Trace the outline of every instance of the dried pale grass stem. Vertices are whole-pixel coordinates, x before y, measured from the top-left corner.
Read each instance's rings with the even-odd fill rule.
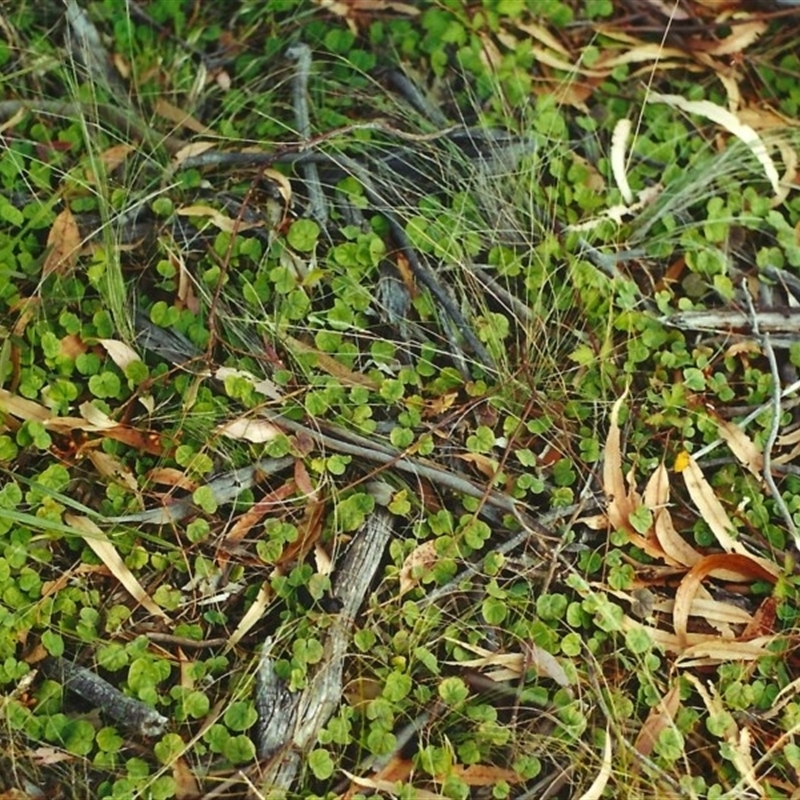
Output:
[[[772,452],[778,437],[781,415],[781,383],[779,369],[768,331],[761,334],[758,315],[755,310],[751,296],[745,284],[744,288],[752,323],[753,333],[761,343],[769,364],[772,381],[772,394],[771,398],[772,414],[771,426],[763,452],[763,478],[798,549],[800,549],[800,535],[789,510],[774,480],[772,473]]]

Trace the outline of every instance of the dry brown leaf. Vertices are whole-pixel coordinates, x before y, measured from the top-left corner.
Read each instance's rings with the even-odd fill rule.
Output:
[[[698,694],[702,698],[710,717],[720,720],[727,720],[728,724],[723,735],[730,749],[730,759],[744,782],[754,790],[755,795],[746,795],[751,796],[765,797],[766,794],[755,773],[755,768],[752,756],[752,742],[749,731],[746,726],[740,729],[734,716],[728,713],[725,703],[720,696],[715,685],[711,682],[705,683],[696,676],[689,674],[684,675],[694,687]]]
[[[225,550],[233,550],[241,541],[268,513],[275,513],[277,507],[282,506],[285,501],[295,493],[296,487],[295,483],[289,480],[271,492],[254,503],[246,512],[242,513],[231,527],[225,534],[218,558],[223,561],[225,554]]]
[[[8,414],[20,420],[28,420],[45,421],[51,418],[52,414],[48,408],[36,402],[12,393],[4,389],[0,388],[0,409],[4,414]]]
[[[227,367],[219,367],[214,374],[215,379],[223,382],[230,377],[241,378],[247,381],[255,391],[273,400],[283,400],[285,395],[274,382],[266,378],[258,378],[248,371]]]
[[[350,779],[355,786],[366,789],[370,789],[387,795],[390,797],[396,797],[400,792],[399,784],[398,780],[379,778],[373,778],[358,776],[342,768],[341,772]],[[446,796],[444,795],[420,788],[414,788],[414,800],[446,800]],[[342,796],[342,800],[353,797],[351,790]]]
[[[178,150],[175,155],[173,161],[173,166],[178,167],[187,159],[201,154],[217,146],[218,143],[213,141],[198,141],[193,142]]]
[[[215,135],[215,131],[209,128],[189,114],[163,98],[159,97],[156,101],[154,109],[156,114],[168,120],[177,126],[184,127],[193,132],[202,135]]]
[[[182,253],[177,249],[168,249],[168,255],[177,272],[177,284],[176,295],[179,302],[190,311],[195,314],[199,313],[201,304],[195,290],[195,282],[191,272],[187,267]]]
[[[687,633],[685,645],[681,645],[676,634],[640,622],[625,614],[623,618],[623,631],[634,630],[646,632],[654,644],[662,648],[667,652],[678,655],[677,665],[686,668],[694,666],[706,666],[733,661],[754,661],[765,655],[775,638],[770,635],[746,641],[738,640],[726,640],[721,637],[702,634]]]
[[[730,55],[742,52],[754,42],[767,30],[768,24],[762,20],[753,19],[749,21],[739,20],[739,24],[731,26],[731,33],[721,40],[715,42],[704,51],[712,56]]]
[[[229,650],[235,647],[239,642],[258,622],[264,614],[274,593],[272,589],[269,581],[265,581],[262,585],[256,598],[242,617],[236,628],[230,635],[226,644],[226,649]]]
[[[68,434],[78,430],[90,433],[101,433],[103,437],[113,439],[141,451],[154,455],[163,455],[164,447],[160,436],[156,431],[142,430],[118,423],[91,403],[87,401],[80,406],[81,417],[51,417],[43,421],[46,429],[57,433]]]
[[[627,178],[627,148],[632,128],[632,123],[630,119],[624,118],[618,121],[613,131],[610,158],[612,169],[612,173],[624,203],[629,206],[634,202],[634,196]]]
[[[643,501],[653,514],[654,519],[653,532],[666,557],[665,562],[690,567],[702,558],[702,554],[693,548],[678,532],[675,528],[668,508],[669,498],[669,476],[667,468],[662,462],[651,477],[644,492]]]
[[[750,621],[743,633],[740,639],[745,640],[775,633],[776,628],[778,600],[771,596],[764,599]]]
[[[543,648],[538,646],[532,642],[527,642],[524,644],[526,657],[526,662],[525,667],[533,666],[540,677],[545,677],[550,679],[563,688],[568,688],[571,684],[570,680],[565,671],[556,657]]]
[[[70,761],[75,759],[74,755],[63,750],[43,746],[35,749],[31,752],[33,763],[41,766],[45,766],[59,763],[63,761]],[[37,791],[37,796],[41,798],[41,793]],[[19,795],[22,797],[30,797],[27,795]],[[8,800],[14,797],[13,793]],[[19,800],[18,796],[15,800]]]
[[[377,383],[371,378],[361,373],[353,371],[329,354],[320,351],[314,347],[305,343],[298,339],[287,335],[283,337],[284,343],[292,350],[315,355],[318,367],[343,383],[352,386],[363,386],[375,391],[379,389]]]
[[[111,173],[127,160],[128,155],[136,150],[135,146],[127,144],[119,144],[108,148],[99,155],[99,160],[104,168],[99,177],[90,169],[86,169],[86,178],[89,183],[97,185],[100,180],[106,180],[106,176]]]
[[[800,127],[800,119],[788,116],[761,101],[758,106],[741,108],[737,114],[742,122],[749,125],[758,131],[780,130]]]
[[[603,487],[607,502],[607,517],[614,529],[631,531],[629,520],[630,514],[636,509],[627,491],[622,467],[621,436],[618,420],[619,412],[627,394],[627,390],[614,404],[611,413],[609,430],[606,441],[603,464]]]
[[[303,511],[303,516],[297,525],[298,534],[294,541],[285,545],[278,561],[274,566],[278,570],[282,570],[290,563],[301,561],[314,545],[321,535],[323,528],[323,522],[327,512],[327,505],[316,495],[307,498]]]
[[[124,162],[130,154],[136,151],[136,146],[129,144],[120,144],[109,147],[98,156],[108,172],[112,172]]]
[[[258,444],[265,443],[273,440],[283,432],[265,419],[241,417],[218,426],[215,430],[216,435],[226,437],[230,439],[246,441]]]
[[[168,615],[154,602],[124,562],[116,549],[105,533],[88,517],[68,513],[64,515],[65,522],[76,530],[87,544],[106,566],[112,574],[137,602],[154,615],[170,623]]]
[[[515,27],[519,30],[527,34],[551,50],[560,54],[566,58],[571,58],[571,53],[552,32],[548,27],[534,22],[528,23],[520,22],[516,22]]]
[[[667,693],[651,710],[637,736],[634,748],[641,756],[650,757],[661,733],[674,725],[674,718],[680,706],[680,686],[678,681],[674,681],[672,687]]]
[[[527,669],[534,667],[539,676],[549,678],[563,688],[567,688],[571,685],[568,676],[556,657],[544,649],[531,642],[524,643],[525,653],[493,651],[461,641],[450,639],[461,647],[479,656],[478,658],[454,662],[444,662],[453,665],[473,668],[480,671],[487,677],[498,682],[516,679]],[[498,667],[494,670],[487,672],[486,667]]]
[[[198,487],[198,483],[188,478],[183,470],[165,467],[151,469],[147,474],[147,481],[150,483],[178,488],[190,492],[194,492]]]
[[[0,124],[0,134],[4,133],[7,129],[8,131],[20,123],[28,112],[27,108],[23,106],[18,109],[11,117]]]
[[[77,262],[81,244],[81,237],[77,222],[68,206],[55,218],[47,238],[48,251],[44,262],[42,272],[44,278],[55,273],[65,275],[71,272]]]
[[[459,764],[453,764],[451,773],[459,778],[469,786],[492,786],[501,781],[511,784],[520,783],[525,779],[513,770],[495,766],[480,764],[473,764],[466,766]]]
[[[113,455],[98,449],[88,449],[87,456],[92,463],[99,476],[103,478],[119,484],[135,494],[138,494],[138,484],[135,477],[129,468],[122,464],[120,460]]]
[[[141,358],[137,352],[127,344],[119,340],[109,339],[99,339],[98,342],[106,351],[114,363],[123,371],[133,363],[140,362]]]
[[[68,334],[60,340],[60,346],[59,350],[61,355],[73,359],[87,352],[88,348],[85,342],[77,335],[72,334]]]
[[[725,419],[716,418],[719,436],[727,443],[731,451],[740,463],[744,466],[757,478],[762,478],[764,460],[762,451],[739,426]]]
[[[480,651],[487,654],[475,659],[469,659],[461,661],[444,661],[445,664],[475,669],[485,676],[497,682],[509,681],[518,678],[525,669],[526,663],[523,654],[515,652],[509,653],[485,650],[459,642],[459,645],[474,652]],[[488,670],[487,667],[494,667]]]
[[[171,765],[172,775],[175,787],[174,796],[177,800],[194,800],[203,797],[192,767],[185,756],[180,756],[172,761]]]
[[[486,33],[481,32],[479,36],[481,43],[481,59],[489,72],[496,72],[502,63],[503,55],[501,51],[495,43],[494,37]],[[507,48],[513,50],[518,47],[518,43],[516,39],[502,30],[498,32],[497,39]]]
[[[775,582],[776,575],[764,568],[762,564],[751,556],[734,553],[707,555],[691,568],[682,580],[676,592],[673,613],[673,626],[680,645],[686,645],[688,620],[692,603],[704,579],[711,574],[723,569],[750,578]]]
[[[458,459],[473,465],[484,477],[494,480],[497,477],[499,466],[498,460],[482,453],[469,453],[462,453],[455,455]]]
[[[270,180],[275,183],[284,202],[284,210],[288,210],[291,203],[292,193],[292,187],[288,178],[283,174],[274,169],[268,168],[263,171],[262,176]]]
[[[775,144],[779,151],[785,168],[785,172],[781,180],[781,190],[773,198],[771,202],[772,207],[782,204],[796,187],[798,182],[798,166],[799,160],[797,150],[786,140],[780,138],[775,140]]]
[[[404,560],[400,573],[399,597],[403,595],[415,587],[418,583],[423,572],[431,568],[437,563],[438,559],[434,540],[428,540],[414,548]]]
[[[749,553],[743,543],[733,538],[730,531],[734,530],[725,510],[695,460],[686,453],[681,453],[676,460],[676,469],[682,473],[686,486],[702,517],[709,526],[718,542],[725,552],[739,554],[760,565],[763,570],[776,578],[780,573],[780,569],[776,564]]]
[[[687,59],[686,53],[674,48],[666,48],[659,44],[653,43],[639,44],[633,47],[625,48],[622,52],[614,51],[601,55],[595,65],[611,71],[615,67],[626,64],[639,63],[659,62],[659,69],[663,68],[663,61],[669,58],[675,58],[684,63]]]
[[[531,52],[537,62],[572,75],[579,74],[589,78],[603,79],[609,75],[611,69],[593,69],[581,66],[580,62],[574,63],[559,56],[554,53],[537,46],[532,46]]]

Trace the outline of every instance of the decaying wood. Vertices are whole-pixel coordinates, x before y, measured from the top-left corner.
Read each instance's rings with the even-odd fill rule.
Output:
[[[165,730],[168,719],[146,704],[136,699],[123,694],[120,690],[92,671],[59,657],[45,659],[40,668],[46,676],[63,684],[65,688],[97,707],[108,718],[145,737],[160,736]]]
[[[703,311],[687,311],[664,316],[659,320],[664,324],[684,330],[709,331],[719,332],[733,329],[750,333],[754,333],[754,322],[761,333],[796,334],[800,331],[800,308],[788,307],[780,310],[757,311],[755,317],[749,311],[732,309]]]
[[[314,745],[319,732],[338,707],[342,696],[344,662],[356,615],[377,572],[392,530],[392,516],[380,507],[367,520],[354,536],[335,575],[333,595],[341,607],[327,631],[324,657],[303,691],[293,694],[275,673],[271,656],[272,642],[267,640],[262,653],[256,692],[256,704],[260,715],[259,732],[259,753],[264,762],[260,789],[265,792],[290,789],[298,773],[303,756]]]

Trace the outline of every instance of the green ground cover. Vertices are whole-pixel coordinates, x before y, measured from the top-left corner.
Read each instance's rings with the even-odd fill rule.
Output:
[[[798,11],[788,4],[687,2],[667,14],[659,4],[539,0],[197,3],[19,2],[0,9],[0,220],[0,792],[2,797],[183,798],[687,798],[795,797],[800,760],[795,643],[800,478],[797,471],[800,262]],[[360,551],[382,531],[389,541],[369,558]],[[320,686],[334,687],[312,715]]]

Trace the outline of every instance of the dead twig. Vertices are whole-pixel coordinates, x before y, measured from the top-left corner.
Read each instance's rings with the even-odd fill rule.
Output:
[[[770,341],[769,331],[762,333],[760,329],[759,316],[756,312],[750,293],[745,283],[744,290],[752,320],[753,333],[760,340],[769,364],[772,381],[772,393],[771,397],[772,415],[769,433],[763,449],[763,468],[762,473],[764,480],[793,539],[796,547],[800,550],[800,536],[791,514],[775,482],[772,472],[772,451],[776,443],[780,427],[781,409],[781,382],[776,357]]]
[[[298,133],[303,142],[309,141],[312,135],[308,105],[308,84],[312,61],[310,48],[305,44],[299,44],[290,48],[286,52],[287,57],[297,62],[297,68],[293,81],[292,97]],[[316,163],[310,162],[301,166],[309,201],[307,214],[325,229],[328,219],[328,210],[326,198],[322,190],[319,173]]]

